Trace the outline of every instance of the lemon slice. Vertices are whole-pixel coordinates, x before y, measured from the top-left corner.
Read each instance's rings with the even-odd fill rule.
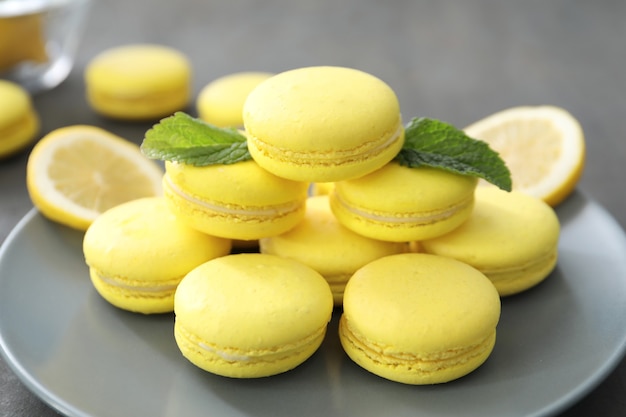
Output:
[[[552,206],[556,206],[574,190],[583,172],[585,157],[585,143],[583,131],[578,121],[568,112],[562,108],[551,106],[537,106],[533,107],[516,107],[501,111],[476,122],[463,130],[470,137],[486,141],[492,149],[499,153],[511,172],[513,189],[540,198]]]
[[[160,166],[143,155],[137,145],[98,127],[83,125],[76,125],[57,129],[49,133],[36,144],[29,157],[27,165],[27,188],[32,201],[42,214],[52,220],[79,230],[86,230],[97,216],[108,209],[124,202],[143,197],[161,195],[161,184],[163,172]]]

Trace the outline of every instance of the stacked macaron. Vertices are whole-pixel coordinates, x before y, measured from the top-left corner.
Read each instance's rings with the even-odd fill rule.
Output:
[[[406,242],[384,242],[360,235],[340,225],[331,212],[327,196],[317,203],[307,197],[310,183],[321,181],[331,182],[363,176],[385,165],[394,158],[403,144],[404,132],[395,93],[378,78],[354,69],[332,67],[312,67],[271,76],[246,74],[218,80],[205,88],[197,104],[207,125],[194,127],[220,137],[216,144],[220,151],[210,157],[211,164],[165,157],[164,197],[171,212],[194,230],[233,241],[261,242],[260,254],[241,254],[222,257],[198,266],[185,276],[176,291],[174,310],[176,317],[176,340],[183,355],[200,368],[220,375],[242,378],[260,377],[284,372],[300,364],[315,352],[323,340],[334,305],[340,305],[348,278],[360,267],[375,259],[407,250]],[[219,108],[210,99],[221,90],[230,88],[236,96],[252,84],[257,83],[245,100]],[[142,149],[151,156],[151,140],[168,132],[167,119],[147,132]],[[191,126],[198,121],[177,112],[168,120],[175,124]],[[239,125],[239,119],[244,126],[244,134],[217,124]],[[250,153],[245,157],[232,157],[242,145]],[[237,79],[245,84],[235,89]],[[238,108],[239,118],[231,111]]]
[[[193,364],[215,374],[239,378],[263,377],[287,371],[307,360],[321,344],[334,307],[341,311],[339,338],[346,353],[354,362],[376,375],[405,384],[432,384],[450,381],[470,373],[487,360],[495,344],[501,297],[525,291],[543,281],[556,266],[559,223],[551,208],[538,200],[502,190],[477,188],[479,176],[507,189],[508,171],[496,153],[445,124],[422,124],[419,119],[404,126],[396,93],[378,77],[351,68],[322,66],[296,69],[273,75],[244,73],[208,86],[198,104],[204,115],[198,119],[177,111],[148,130],[141,148],[148,157],[165,160],[164,195],[159,203],[180,227],[211,240],[210,259],[197,259],[164,285],[157,278],[126,277],[118,270],[104,271],[97,255],[119,245],[94,227],[84,246],[95,287],[113,304],[129,310],[128,289],[156,295],[165,285],[171,291],[166,296],[176,315],[175,338],[181,352]],[[251,242],[261,253],[243,254],[217,250],[223,242]],[[471,152],[474,162],[482,151],[491,157],[486,164],[501,171],[485,171],[463,156]],[[436,135],[446,138],[445,148],[457,148],[433,163],[442,144],[428,142]],[[233,100],[221,108],[210,101],[224,92],[222,88],[233,92]],[[129,218],[103,228],[149,227]],[[421,155],[416,132],[421,128],[426,132],[423,142],[429,144]],[[143,271],[155,260],[138,253],[144,263]],[[121,254],[118,262],[107,254],[106,258],[119,265],[129,264]],[[158,247],[157,258],[172,249]],[[94,240],[103,247],[90,254]]]

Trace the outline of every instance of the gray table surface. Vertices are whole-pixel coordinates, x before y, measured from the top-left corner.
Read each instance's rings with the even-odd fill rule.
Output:
[[[194,67],[194,94],[213,79],[236,71],[259,70],[276,72],[303,66],[328,64],[355,67],[377,75],[396,89],[404,117],[427,116],[444,120],[461,127],[501,109],[519,105],[554,104],[568,109],[582,124],[587,140],[587,165],[579,187],[605,207],[622,226],[626,226],[626,197],[623,191],[626,149],[626,2],[619,0],[532,0],[528,1],[434,0],[292,0],[288,2],[243,0],[216,1],[109,0],[94,2],[73,72],[61,86],[33,98],[42,119],[42,135],[59,127],[81,123],[101,126],[140,144],[149,123],[120,123],[98,117],[89,109],[84,98],[83,71],[88,60],[103,49],[127,43],[148,42],[171,45],[188,55]],[[32,206],[24,184],[28,149],[14,157],[0,161],[0,243]],[[626,361],[622,362],[605,381],[561,416],[571,417],[595,415],[609,417],[626,415]],[[0,416],[53,416],[57,413],[29,392],[4,362],[0,361]],[[193,102],[187,111],[196,114]]]

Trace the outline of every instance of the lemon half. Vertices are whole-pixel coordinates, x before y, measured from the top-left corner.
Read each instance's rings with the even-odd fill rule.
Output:
[[[552,206],[556,206],[574,190],[582,174],[585,160],[585,138],[580,123],[566,110],[553,106],[526,106],[507,109],[496,113],[476,122],[464,129],[467,136],[487,142],[493,150],[499,153],[511,172],[513,189],[540,198]]]
[[[94,126],[76,125],[57,129],[44,136],[34,147],[29,157],[27,165],[27,188],[33,204],[46,217],[54,221],[79,230],[86,230],[96,217],[108,209],[127,201],[143,197],[162,195],[161,183],[163,172],[158,164],[144,156],[137,145],[103,129]]]

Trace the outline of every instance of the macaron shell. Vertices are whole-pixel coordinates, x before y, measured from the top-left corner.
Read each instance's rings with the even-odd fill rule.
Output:
[[[397,98],[393,90],[381,80],[367,73],[349,68],[335,67],[307,67],[280,73],[263,82],[252,91],[244,104],[243,119],[251,155],[262,167],[282,177],[311,182],[330,182],[360,176],[379,168],[392,159],[400,150],[404,141],[404,132]]]
[[[9,81],[0,80],[0,96],[3,98],[0,101],[0,157],[7,156],[12,154],[22,149],[34,140],[39,130],[40,126],[39,116],[33,106],[30,96],[21,86]]]
[[[260,240],[260,252],[271,254],[299,261],[311,267],[324,276],[331,286],[335,299],[335,304],[340,306],[343,295],[343,291],[347,281],[357,269],[374,260],[388,255],[405,252],[407,248],[405,243],[378,241],[358,234],[342,226],[331,212],[327,194],[322,196],[308,197],[306,205],[306,213],[304,219],[292,229],[282,234]]]
[[[280,178],[264,170],[252,160],[226,165],[214,165],[201,167],[169,162],[165,163],[166,173],[164,177],[164,194],[171,209],[192,227],[203,232],[222,237],[243,240],[253,240],[282,233],[294,227],[304,216],[308,184]]]
[[[102,52],[90,61],[85,71],[85,79],[88,101],[95,110],[106,116],[123,119],[149,119],[168,115],[187,106],[191,95],[191,66],[185,55],[175,49],[159,45],[143,44],[117,46]]]
[[[470,264],[481,271],[491,279],[502,296],[509,295],[526,290],[544,280],[554,268],[557,262],[560,227],[558,218],[552,208],[540,200],[515,191],[508,192],[492,187],[479,187],[476,191],[476,201],[474,211],[469,220],[452,232],[443,236],[421,242],[424,251],[430,253],[451,257]]]
[[[260,254],[238,254],[215,259],[197,267],[186,276],[179,286],[175,296],[176,334],[182,353],[198,366],[211,372],[231,377],[254,377],[271,375],[291,369],[299,364],[316,350],[323,340],[333,307],[332,294],[324,278],[312,269],[298,262],[270,255]]]
[[[83,251],[86,262],[90,268],[90,275],[95,286],[104,298],[120,308],[148,313],[173,310],[173,295],[177,285],[189,271],[208,260],[229,254],[231,247],[231,241],[201,233],[189,227],[178,219],[169,210],[163,197],[150,197],[131,201],[112,208],[100,215],[86,231],[83,242]]]
[[[500,315],[500,298],[494,286],[483,274],[466,264],[452,259],[426,254],[409,253],[389,256],[372,262],[355,273],[346,287],[340,337],[345,350],[355,362],[374,373],[389,379],[410,384],[439,383],[458,378],[470,372],[482,364],[490,354],[494,345],[496,328]]]
[[[452,173],[439,169],[423,167],[411,168],[392,162],[375,172],[356,179],[336,182],[330,197],[332,211],[343,225],[358,233],[373,239],[406,242],[425,239],[445,234],[459,226],[470,217],[474,203],[474,193],[477,183],[477,178]]]

